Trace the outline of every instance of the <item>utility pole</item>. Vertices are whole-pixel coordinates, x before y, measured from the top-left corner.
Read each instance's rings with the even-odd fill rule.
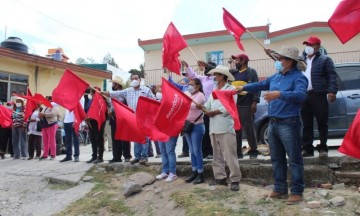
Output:
[[[6,40],[7,28],[6,24],[5,26],[5,30],[4,35],[5,36],[4,40]]]

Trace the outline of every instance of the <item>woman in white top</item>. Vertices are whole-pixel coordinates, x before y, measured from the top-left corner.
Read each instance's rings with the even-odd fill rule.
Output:
[[[34,151],[36,151],[35,159],[39,159],[41,154],[41,150],[42,134],[40,124],[39,126],[40,118],[39,120],[40,105],[38,104],[36,109],[33,112],[29,120],[28,131],[29,138],[28,141],[28,146],[29,156],[28,160],[30,160],[34,159]]]

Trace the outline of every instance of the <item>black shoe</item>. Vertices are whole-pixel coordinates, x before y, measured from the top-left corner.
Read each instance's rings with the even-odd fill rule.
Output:
[[[250,155],[250,159],[257,159],[257,155]]]
[[[94,160],[93,163],[96,164],[104,162],[103,159],[97,158],[99,159]]]
[[[204,174],[202,173],[198,173],[197,177],[196,178],[193,182],[193,184],[199,184],[204,182]]]
[[[112,160],[107,161],[109,162],[109,164],[118,162],[122,162],[121,158],[120,160],[116,160],[112,159]]]
[[[227,180],[226,178],[222,179],[213,179],[209,184],[209,186],[220,185],[221,185],[227,186],[228,185]]]
[[[154,154],[149,154],[148,157],[154,157]]]
[[[130,163],[131,164],[139,163],[140,160],[135,158],[136,159],[131,160]]]
[[[314,152],[311,152],[304,150],[302,152],[302,157],[313,157],[314,156]]]
[[[71,161],[73,159],[71,158],[64,157],[66,158],[63,159],[59,161],[62,162]]]
[[[98,159],[95,158],[91,158],[90,160],[85,163],[91,163],[95,161],[96,160]]]
[[[327,159],[328,157],[328,152],[325,150],[319,150],[319,159]]]
[[[187,152],[182,152],[179,156],[178,154],[178,158],[180,158],[189,157],[189,153]]]
[[[193,181],[197,178],[198,174],[198,172],[197,171],[193,171],[192,173],[193,174],[184,180],[186,181],[184,182],[189,183]]]
[[[238,154],[238,159],[243,159],[243,154]]]
[[[230,186],[230,190],[233,191],[239,191],[240,187],[239,186],[239,182],[232,182]]]

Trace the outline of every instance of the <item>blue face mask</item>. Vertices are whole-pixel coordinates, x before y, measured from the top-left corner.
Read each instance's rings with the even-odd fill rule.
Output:
[[[276,69],[276,72],[281,72],[283,70],[283,66],[281,65],[281,61],[277,61],[279,60],[275,61],[274,65]]]

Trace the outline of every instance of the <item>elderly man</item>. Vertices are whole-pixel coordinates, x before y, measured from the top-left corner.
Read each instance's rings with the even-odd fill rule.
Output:
[[[155,99],[155,97],[150,88],[143,86],[140,85],[141,77],[137,74],[132,74],[130,78],[131,79],[131,83],[129,88],[122,90],[115,91],[108,93],[110,92],[106,92],[103,94],[109,97],[114,98],[115,98],[121,101],[125,99],[126,103],[135,113],[137,105],[139,97],[142,96],[150,98]],[[137,163],[144,164],[148,161],[148,153],[149,139],[147,139],[146,144],[134,143],[134,151],[135,159],[134,159],[129,163],[133,164]]]
[[[306,78],[297,67],[299,50],[295,47],[287,46],[282,46],[278,58],[281,62],[283,70],[271,76],[265,80],[260,82],[248,84],[237,88],[239,91],[258,92],[262,90],[269,91],[264,94],[264,99],[269,102],[268,111],[270,119],[269,128],[269,142],[275,188],[272,193],[266,196],[273,198],[282,198],[287,197],[288,193],[287,176],[287,162],[286,155],[288,155],[289,161],[289,165],[291,172],[291,194],[287,200],[287,204],[291,205],[301,202],[304,189],[304,168],[303,159],[301,153],[301,128],[300,111],[301,105],[306,96],[306,90],[308,83]]]

